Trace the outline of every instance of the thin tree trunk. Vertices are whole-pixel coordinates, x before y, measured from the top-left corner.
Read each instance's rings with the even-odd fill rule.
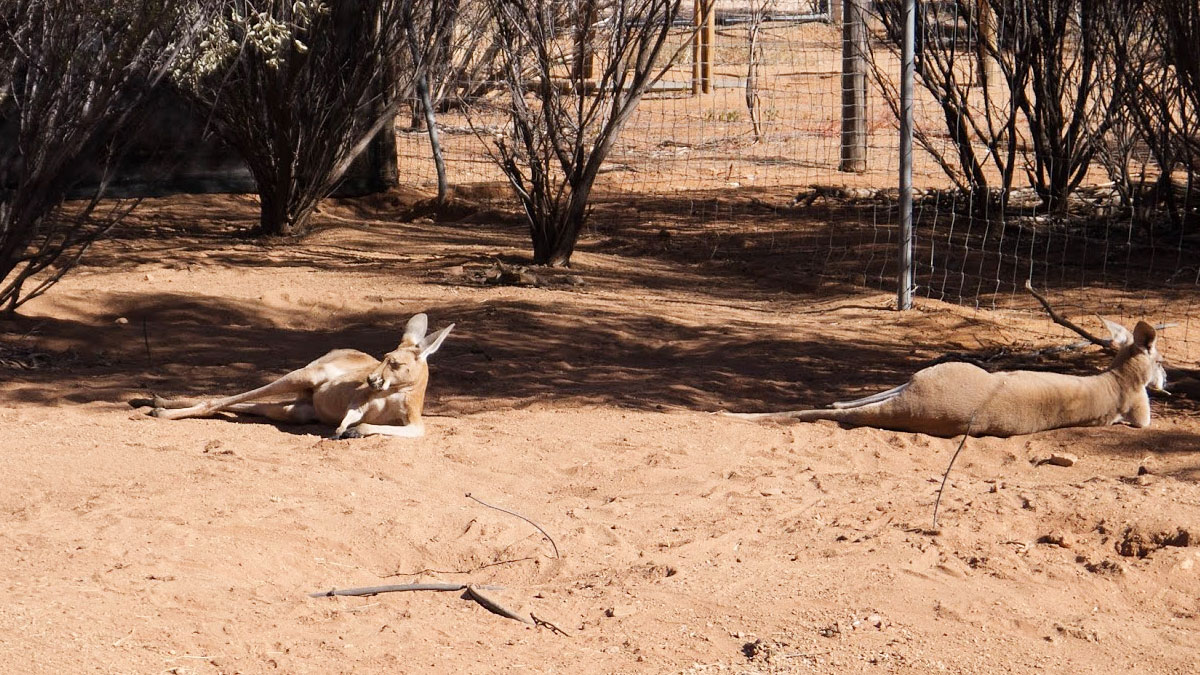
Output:
[[[428,84],[428,76],[427,71],[419,77],[416,83],[416,92],[423,112],[426,129],[428,134],[437,177],[437,191],[436,204],[441,205],[446,203],[448,192],[448,185],[444,157],[436,122],[435,115]]]

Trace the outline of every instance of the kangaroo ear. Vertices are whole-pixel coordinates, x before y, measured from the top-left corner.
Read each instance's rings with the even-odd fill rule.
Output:
[[[1134,343],[1134,336],[1122,325],[1109,320],[1103,317],[1099,317],[1102,322],[1110,332],[1112,342],[1114,347],[1119,348]]]
[[[1149,351],[1154,348],[1157,337],[1154,327],[1144,321],[1139,321],[1136,325],[1133,332],[1133,342],[1144,350]]]
[[[428,324],[428,319],[426,314],[422,313],[417,313],[407,322],[401,342],[402,345],[418,345],[426,335]]]
[[[456,324],[452,324],[432,335],[422,340],[419,346],[420,350],[419,359],[425,360],[439,349],[441,345]]]

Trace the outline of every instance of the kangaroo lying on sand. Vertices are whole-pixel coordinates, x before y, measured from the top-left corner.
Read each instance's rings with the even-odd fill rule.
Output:
[[[365,353],[349,349],[335,350],[263,387],[225,398],[199,401],[195,399],[160,399],[131,401],[131,406],[154,405],[151,415],[170,420],[207,416],[223,411],[262,416],[277,421],[304,424],[318,421],[336,426],[336,438],[352,438],[376,434],[414,438],[424,435],[421,417],[429,373],[427,358],[438,350],[454,324],[426,338],[428,316],[419,312],[408,321],[400,345],[380,361]],[[292,401],[249,403],[253,400],[289,396]]]
[[[1099,426],[1124,422],[1139,428],[1149,426],[1151,418],[1147,385],[1160,389],[1165,385],[1165,375],[1156,346],[1156,332],[1152,326],[1140,320],[1132,333],[1121,325],[1102,319],[1112,334],[1112,346],[1118,351],[1108,370],[1089,377],[1030,371],[988,372],[971,364],[960,362],[943,363],[918,371],[905,385],[851,402],[833,403],[833,408],[771,413],[725,413],[743,419],[835,420],[842,423],[943,436],[970,435],[1006,437],[1071,426]]]

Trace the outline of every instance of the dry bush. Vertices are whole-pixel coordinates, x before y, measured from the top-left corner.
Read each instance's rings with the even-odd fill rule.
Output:
[[[411,86],[413,60],[399,58],[406,48],[405,18],[421,0],[377,0],[362,2],[244,0],[221,0],[221,15],[209,25],[205,41],[190,70],[177,72],[173,82],[208,117],[217,134],[243,158],[255,179],[261,202],[260,232],[271,236],[302,233],[317,204],[335,188],[353,160],[391,119]]]
[[[1125,11],[1118,3],[1071,0],[1018,0],[1002,3],[959,2],[925,3],[918,12],[915,65],[917,83],[929,91],[942,110],[949,148],[941,142],[939,130],[917,126],[915,138],[934,158],[956,186],[972,194],[977,205],[996,201],[1003,207],[1019,170],[1024,170],[1028,183],[1051,210],[1064,209],[1068,198],[1085,177],[1100,144],[1129,98],[1130,90],[1118,75],[1120,65],[1106,41],[1106,26]],[[883,49],[898,56],[902,25],[901,3],[893,0],[876,4],[876,15],[884,29]],[[883,71],[876,55],[875,77],[893,110],[900,110],[894,75]]]
[[[674,58],[660,60],[675,20],[680,15],[682,0],[486,0],[502,48],[497,55],[508,96],[502,107],[510,125],[496,133],[478,133],[509,180],[529,222],[535,263],[557,266],[567,265],[588,214],[588,202],[594,182],[616,139],[646,91],[670,68]],[[487,119],[486,109],[473,107],[469,112],[476,122]],[[588,64],[588,50],[595,55],[594,72]]]
[[[0,7],[0,135],[7,141],[0,149],[0,311],[9,314],[53,285],[128,209],[119,205],[100,214],[98,207],[109,173],[121,150],[124,129],[150,89],[173,66],[193,38],[194,20],[209,10],[203,2],[192,3],[186,15],[170,0],[11,0]],[[90,199],[64,206],[64,200],[80,182],[96,173],[102,177]]]

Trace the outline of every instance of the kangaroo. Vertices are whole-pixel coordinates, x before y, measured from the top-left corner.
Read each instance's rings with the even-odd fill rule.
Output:
[[[337,426],[333,436],[340,439],[379,435],[414,438],[423,436],[424,427],[421,417],[429,373],[427,359],[440,348],[454,324],[426,337],[428,318],[423,312],[408,320],[399,346],[380,361],[365,353],[350,349],[334,350],[265,386],[233,396],[211,400],[154,398],[130,401],[133,406],[153,405],[152,416],[171,420],[208,416],[222,411],[261,416],[277,421],[302,424],[318,422]],[[292,400],[281,402],[249,402],[256,400],[291,396]]]
[[[1031,371],[988,372],[972,364],[960,362],[943,363],[918,371],[906,384],[854,401],[835,403],[831,408],[771,413],[725,413],[743,419],[789,419],[801,421],[832,420],[856,426],[867,426],[947,437],[961,435],[1008,437],[1070,426],[1100,426],[1124,422],[1141,429],[1152,422],[1147,386],[1162,389],[1166,376],[1156,346],[1157,337],[1154,327],[1139,320],[1132,333],[1119,324],[1101,319],[1112,334],[1112,347],[1118,351],[1108,370],[1090,377]]]

